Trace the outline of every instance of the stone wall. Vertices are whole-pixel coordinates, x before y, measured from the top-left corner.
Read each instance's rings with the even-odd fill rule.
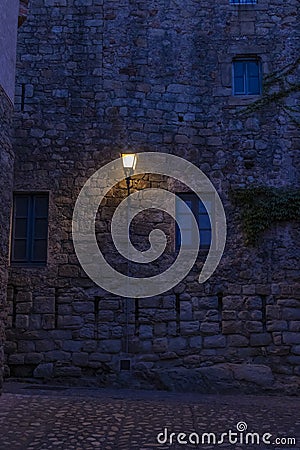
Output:
[[[261,237],[257,247],[246,246],[237,208],[230,196],[230,189],[259,185],[295,187],[299,184],[299,140],[296,80],[298,72],[297,1],[259,0],[257,5],[230,5],[228,0],[195,2],[155,1],[143,2],[91,0],[87,2],[32,0],[28,17],[19,36],[14,147],[17,154],[15,170],[15,190],[50,191],[48,266],[41,268],[11,268],[9,286],[11,310],[7,349],[9,367],[13,376],[59,377],[64,376],[81,377],[96,376],[99,383],[126,383],[180,388],[180,381],[190,374],[189,387],[200,390],[219,381],[222,386],[252,382],[272,387],[272,372],[295,382],[299,373],[299,252],[299,230],[296,223],[277,223]],[[126,301],[105,292],[91,282],[78,264],[71,238],[71,219],[76,198],[85,181],[98,168],[115,158],[128,146],[134,151],[158,151],[178,155],[194,163],[208,175],[222,198],[228,221],[228,239],[223,259],[217,271],[205,284],[199,285],[196,278],[206,253],[200,252],[199,260],[187,278],[175,288],[158,297],[128,302],[129,323],[126,327]],[[257,55],[261,60],[264,77],[263,96],[232,96],[231,59],[246,55]],[[99,241],[105,244],[109,241],[109,220],[115,207],[126,195],[125,185],[121,184],[107,199],[100,212]],[[153,174],[134,180],[133,190],[148,187],[165,187],[165,181]],[[174,255],[170,252],[158,268],[164,269]],[[136,233],[145,239],[144,220]],[[119,369],[127,367],[127,359],[131,359],[131,372]],[[117,259],[113,262],[122,270],[123,261]],[[154,222],[165,228],[163,218]],[[201,389],[194,380],[204,379]],[[218,372],[209,371],[212,365]]]
[[[1,237],[0,250],[0,391],[2,386],[4,357],[5,325],[7,312],[6,299],[6,290],[8,278],[8,253],[9,237],[10,219],[13,176],[13,154],[10,139],[10,122],[12,110],[12,105],[5,92],[0,85],[0,169],[1,173],[0,178],[1,205],[0,216],[0,233]]]
[[[1,48],[0,57],[0,84],[12,102],[14,98],[15,82],[16,49],[19,4],[19,0],[3,0],[1,4],[2,17],[0,33],[0,44]]]
[[[9,235],[13,178],[13,153],[11,141],[11,117],[13,109],[13,102],[15,78],[16,43],[18,10],[19,4],[18,0],[3,0],[1,7],[2,17],[0,31],[0,44],[1,48],[0,57],[0,202],[1,206],[0,213],[0,234],[1,238],[0,247],[0,391],[2,387],[4,356],[5,325],[7,312],[6,301],[6,292],[8,276]]]

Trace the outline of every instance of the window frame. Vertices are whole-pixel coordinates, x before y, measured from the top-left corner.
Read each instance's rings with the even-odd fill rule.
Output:
[[[230,5],[248,5],[257,4],[257,0],[229,0]]]
[[[206,213],[200,213],[200,207],[201,203],[205,208],[204,204],[198,196],[198,195],[193,192],[178,192],[175,194],[185,202],[190,200],[192,203],[192,207],[190,208],[196,220],[198,227],[199,233],[202,231],[210,231],[211,235],[210,244],[206,245],[201,244],[201,239],[200,242],[199,250],[205,251],[209,250],[212,245],[213,241],[213,228],[211,224],[209,228],[205,227],[201,227],[200,222],[200,216],[202,215],[208,217],[210,221],[210,217],[206,209]],[[177,252],[180,248],[181,243],[181,239],[179,227],[177,224],[178,211],[177,210],[177,201],[175,204],[175,215],[176,219],[175,230],[175,249]],[[213,196],[208,193],[203,193],[202,196],[204,199],[211,202],[211,216],[213,221],[214,215],[214,207]],[[189,248],[187,245],[183,248]]]
[[[42,267],[47,265],[48,259],[49,224],[49,191],[32,191],[28,192],[22,191],[16,191],[13,194],[12,222],[11,231],[10,265],[13,267]],[[41,259],[34,258],[34,241],[45,241],[46,246],[45,257]],[[27,224],[26,237],[22,238],[16,237],[16,219],[27,219]],[[25,216],[17,217],[16,201],[21,198],[28,198],[27,212]],[[18,241],[24,240],[26,245],[26,258],[16,258],[14,253],[15,247],[15,242]],[[47,216],[38,214],[36,210],[36,198],[43,198],[47,200]],[[36,220],[41,219],[46,221],[46,237],[37,237],[36,228]]]
[[[232,63],[232,94],[237,97],[240,96],[256,96],[254,95],[260,96],[262,93],[262,67],[261,60],[258,56],[254,55],[248,55],[250,56],[244,55],[246,56],[238,56],[233,58]],[[249,84],[250,76],[248,72],[248,63],[256,62],[258,67],[258,88],[259,88],[258,92],[251,92],[249,88]],[[235,63],[242,63],[246,64],[246,68],[243,72],[244,82],[244,92],[236,92],[236,68]]]

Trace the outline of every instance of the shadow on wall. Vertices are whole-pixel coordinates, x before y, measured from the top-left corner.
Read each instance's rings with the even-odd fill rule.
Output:
[[[20,27],[25,21],[27,17],[28,7],[28,0],[20,0],[19,14],[18,19],[18,27]]]

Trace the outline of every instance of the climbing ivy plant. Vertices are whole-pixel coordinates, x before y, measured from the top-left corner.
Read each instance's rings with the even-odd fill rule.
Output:
[[[256,244],[262,232],[269,228],[275,222],[300,220],[300,189],[289,189],[258,186],[260,187],[255,187],[240,189],[231,192],[237,206],[239,207],[247,244],[252,245]]]
[[[255,111],[259,110],[264,107],[273,104],[280,105],[283,111],[295,125],[300,127],[300,110],[299,105],[291,106],[286,101],[291,94],[300,93],[300,86],[298,74],[300,63],[300,56],[296,60],[282,68],[266,76],[263,81],[263,94],[261,98],[255,101],[241,110],[241,114],[246,116]]]

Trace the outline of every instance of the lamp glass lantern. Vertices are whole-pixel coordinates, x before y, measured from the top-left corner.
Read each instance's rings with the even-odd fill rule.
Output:
[[[130,194],[130,186],[131,176],[133,175],[136,165],[137,161],[137,157],[135,153],[122,153],[121,155],[123,167],[125,175],[126,180],[127,192],[129,196]]]
[[[132,174],[136,166],[137,158],[135,153],[122,153],[121,155],[123,167],[126,175],[127,176],[133,175]]]

